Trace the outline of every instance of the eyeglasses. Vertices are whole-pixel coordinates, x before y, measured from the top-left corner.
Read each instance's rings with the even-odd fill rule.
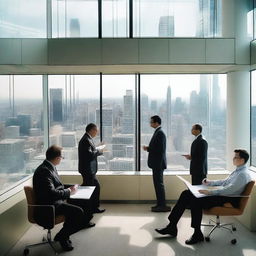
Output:
[[[62,159],[64,159],[64,157],[62,156],[58,156]]]
[[[234,156],[233,159],[242,159],[240,157],[236,156]]]

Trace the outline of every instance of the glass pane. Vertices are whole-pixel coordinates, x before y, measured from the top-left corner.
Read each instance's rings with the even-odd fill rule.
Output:
[[[256,166],[256,71],[252,71],[251,73],[252,77],[251,84],[251,165]]]
[[[0,37],[5,38],[46,38],[46,0],[25,0],[0,0]]]
[[[58,168],[58,170],[78,170],[78,143],[83,134],[84,134],[86,125],[91,122],[96,123],[96,110],[99,109],[100,83],[99,76],[95,75],[49,75],[49,101],[50,135],[49,142],[50,140],[50,145],[55,144],[62,146],[64,158]]]
[[[52,37],[56,38],[57,37],[98,37],[98,0],[52,0]]]
[[[221,24],[215,21],[216,17],[220,18],[219,12],[220,10],[220,5],[215,6],[216,0],[186,0],[182,1],[170,0],[134,0],[134,36],[137,37],[210,37],[214,36],[216,31],[215,24]],[[214,10],[218,9],[218,12]]]
[[[43,126],[42,81],[42,76],[0,76],[0,96],[0,173],[0,191],[12,185],[32,173],[41,161],[44,144],[43,139]]]
[[[152,115],[159,115],[162,119],[162,126],[167,138],[167,158],[168,170],[184,170],[189,168],[189,161],[180,155],[190,153],[190,147],[194,138],[190,131],[193,124],[197,123],[201,123],[203,127],[203,134],[208,142],[208,160],[209,170],[224,170],[226,167],[226,118],[225,114],[226,110],[226,75],[141,75],[141,145],[148,145],[154,131],[150,126],[149,122]],[[141,170],[148,170],[147,161],[148,153],[142,150],[141,153]]]
[[[128,37],[129,35],[129,0],[103,0],[102,5],[102,36],[105,37]]]
[[[107,146],[107,150],[101,160],[98,158],[102,170],[121,171],[135,171],[135,75],[103,75],[103,91],[102,123],[102,130],[103,140]],[[97,123],[99,126],[99,110],[96,110],[96,117]]]

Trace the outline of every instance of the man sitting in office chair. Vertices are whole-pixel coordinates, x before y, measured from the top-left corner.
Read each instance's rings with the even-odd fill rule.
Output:
[[[61,153],[62,148],[54,145],[47,149],[46,154],[46,159],[35,171],[33,177],[33,186],[35,194],[37,204],[46,205],[54,205],[56,215],[65,215],[65,221],[63,227],[57,234],[54,239],[55,241],[59,241],[61,246],[65,251],[69,251],[73,249],[72,243],[69,236],[83,228],[96,226],[95,224],[90,222],[92,218],[92,214],[89,212],[85,212],[86,207],[81,207],[81,201],[79,202],[79,206],[73,204],[77,203],[73,199],[72,204],[67,202],[69,202],[70,195],[75,194],[77,190],[77,185],[70,186],[66,189],[60,180],[57,172],[56,167],[60,162],[62,158]],[[49,216],[47,219],[47,213],[41,210],[35,213],[35,218],[38,223],[43,226],[47,226],[47,222],[49,221]]]
[[[191,215],[191,225],[194,229],[194,232],[190,239],[186,240],[185,243],[190,245],[195,244],[199,242],[204,241],[204,237],[201,229],[201,225],[202,215],[203,209],[208,209],[217,206],[221,206],[225,203],[230,202],[234,207],[238,207],[240,199],[239,197],[233,197],[236,195],[240,195],[243,191],[246,185],[252,180],[248,170],[246,164],[249,158],[249,155],[247,151],[242,149],[235,149],[234,152],[233,163],[236,167],[235,171],[232,172],[227,178],[223,180],[209,181],[205,179],[202,182],[203,184],[211,186],[222,186],[221,188],[212,190],[199,190],[200,194],[210,195],[206,197],[197,198],[188,190],[183,191],[180,196],[176,204],[170,214],[168,218],[170,222],[165,228],[161,229],[155,229],[159,234],[164,235],[169,235],[172,237],[176,237],[178,231],[177,224],[185,210],[188,205],[190,205]]]

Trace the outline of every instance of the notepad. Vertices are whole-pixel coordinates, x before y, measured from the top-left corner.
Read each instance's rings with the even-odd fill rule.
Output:
[[[95,186],[79,186],[77,192],[69,197],[72,199],[84,199],[88,200],[90,199],[93,192],[95,188]]]
[[[102,145],[100,145],[95,148],[98,150],[102,150],[107,146],[104,144]]]

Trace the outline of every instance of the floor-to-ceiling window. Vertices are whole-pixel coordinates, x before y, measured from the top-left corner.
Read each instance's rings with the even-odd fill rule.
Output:
[[[203,134],[208,142],[208,160],[209,170],[223,170],[226,166],[226,149],[225,145],[226,129],[226,75],[141,75],[141,144],[148,144],[153,132],[149,124],[150,116],[155,115],[159,115],[162,119],[162,125],[167,137],[167,154],[168,170],[184,170],[189,168],[189,162],[181,155],[190,153],[190,146],[194,138],[191,134],[191,128],[193,124],[200,123],[203,127]],[[147,153],[142,150],[141,157],[141,170],[147,169]]]
[[[162,119],[162,127],[167,136],[167,147],[168,171],[188,170],[189,162],[181,155],[189,152],[193,137],[191,133],[191,126],[195,123],[201,123],[203,127],[203,134],[207,139],[209,147],[208,156],[209,170],[225,170],[226,154],[226,75],[202,75],[198,74],[188,75],[178,75],[142,74],[138,80],[136,74],[124,75],[48,75],[48,97],[43,98],[42,75],[20,75],[0,76],[0,174],[1,180],[0,191],[33,172],[34,170],[45,157],[45,147],[54,144],[62,146],[64,159],[58,168],[60,170],[78,170],[78,142],[85,132],[85,128],[88,123],[96,123],[99,129],[99,133],[95,140],[96,145],[102,141],[107,145],[104,154],[98,158],[100,171],[134,171],[147,170],[147,153],[140,148],[148,144],[153,133],[149,120],[152,115],[159,115]],[[255,149],[254,135],[254,113],[256,90],[254,72],[252,74],[252,156]],[[44,117],[49,121],[49,139],[47,136],[48,132],[43,132],[47,127]],[[43,101],[48,100],[48,108],[43,109]],[[49,145],[43,143],[49,140]]]
[[[70,37],[74,38],[81,37],[98,37],[98,0],[85,0],[87,1],[79,0],[52,0],[52,37]]]
[[[251,165],[256,166],[256,71],[252,71],[251,74]]]
[[[14,76],[0,76],[0,160],[0,189],[1,191],[32,173],[37,165],[41,162],[44,145],[43,134],[44,136],[43,125],[43,113],[42,80],[42,76],[32,76],[26,75],[20,76],[18,75]]]
[[[222,4],[223,0],[184,0],[180,1],[174,0],[36,0],[2,0],[0,3],[0,37],[5,38],[63,38],[61,37],[70,38],[127,37],[222,37]]]
[[[0,0],[0,38],[46,38],[46,0],[11,0]]]
[[[49,145],[56,144],[63,147],[63,154],[64,158],[59,167],[60,170],[78,170],[78,143],[83,134],[84,134],[86,125],[91,122],[96,123],[96,112],[100,107],[100,84],[99,75],[51,75],[48,77],[49,85],[49,114],[50,130]]]
[[[220,28],[217,28],[217,24],[220,25],[219,18],[220,20],[221,5],[221,1],[211,0],[186,0],[182,1],[168,0],[133,0],[134,10],[134,22],[133,27],[134,33],[134,37],[208,37],[221,36],[221,32]]]
[[[135,124],[136,120],[135,109],[135,75],[104,75],[102,82],[102,138],[108,147],[104,154],[103,161],[100,162],[103,170],[120,171],[135,171],[135,152],[136,148],[135,137]],[[99,123],[99,115],[96,111],[97,123]]]

